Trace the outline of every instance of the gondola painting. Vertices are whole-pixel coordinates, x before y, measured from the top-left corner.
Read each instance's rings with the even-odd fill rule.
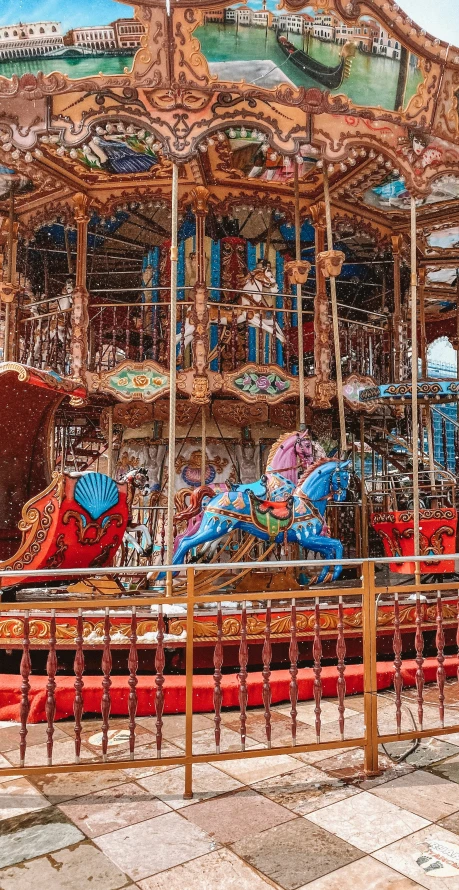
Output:
[[[245,4],[205,10],[202,25],[193,33],[199,40],[212,74],[217,75],[220,80],[243,81],[270,89],[284,84],[296,87],[317,88],[337,94],[345,94],[357,105],[372,103],[390,110],[402,110],[408,105],[423,80],[417,57],[411,53],[373,17],[363,16],[354,24],[347,24],[329,7],[325,10],[308,6],[293,13],[285,9],[279,10],[275,0],[250,0]]]

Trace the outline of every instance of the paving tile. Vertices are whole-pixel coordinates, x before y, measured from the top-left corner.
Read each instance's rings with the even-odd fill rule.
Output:
[[[316,811],[303,818],[312,822],[335,834],[342,839],[353,843],[364,852],[369,853],[398,839],[422,828],[428,824],[427,820],[377,797],[373,793],[363,792],[353,797]]]
[[[62,804],[59,809],[81,829],[85,835],[92,838],[126,826],[147,820],[170,811],[167,805],[134,783],[126,783]]]
[[[321,770],[333,777],[348,781],[358,782],[361,788],[367,781],[364,771],[364,753],[362,748],[350,748],[334,754],[321,760],[319,765]],[[371,783],[381,784],[401,774],[412,772],[414,768],[404,763],[398,765],[381,753],[378,761],[381,774],[373,779]]]
[[[199,828],[186,820],[178,813],[172,812],[99,837],[94,841],[106,855],[135,881],[145,878],[213,851],[219,845]]]
[[[299,817],[290,822],[275,827],[235,843],[232,848],[235,853],[284,890],[296,890],[304,885],[307,880],[311,881],[362,857],[362,852],[355,847],[332,835],[327,831],[315,825],[308,826],[305,819]]]
[[[48,808],[36,812],[8,819],[0,824],[0,869],[77,843],[84,840],[84,835],[56,809]]]
[[[19,865],[0,870],[0,886],[1,890],[36,890],[97,890],[120,890],[120,888],[131,888],[131,881],[106,857],[89,842],[83,842],[76,847],[55,852],[47,856],[24,862]]]
[[[199,803],[194,806],[187,808],[184,814],[188,820],[202,829],[209,835],[221,843],[229,844],[248,836],[295,818],[295,815],[283,807],[252,790],[247,789]]]
[[[402,839],[374,853],[375,858],[393,868],[428,890],[459,890],[459,847],[457,835],[444,829],[437,825],[432,824],[426,828]]]
[[[337,890],[416,890],[420,885],[369,856],[349,864],[336,871],[305,885],[300,890]]]
[[[278,746],[285,744],[291,744],[291,719],[283,713],[271,711],[271,736],[272,744]],[[266,723],[263,711],[258,710],[249,711],[247,715],[247,734],[252,738],[262,743],[266,743]],[[226,712],[222,717],[222,722],[225,727],[239,734],[240,720],[239,715],[234,713],[234,711]]]
[[[394,780],[372,790],[372,794],[384,800],[402,807],[431,821],[435,821],[459,810],[459,795],[455,784],[431,773],[421,770],[417,770],[412,773]]]
[[[241,783],[249,785],[265,779],[301,768],[301,763],[298,759],[288,755],[274,755],[270,756],[260,757],[245,759],[219,761],[215,763],[215,767],[239,780]]]
[[[233,791],[242,787],[241,782],[214,767],[210,764],[198,764],[193,767],[193,798],[189,800],[183,800],[185,773],[184,767],[178,767],[163,774],[138,779],[138,784],[164,802],[174,810],[180,809],[210,798]]]
[[[311,764],[319,763],[330,758],[332,756],[337,756],[341,754],[359,750],[361,753],[361,749],[347,747],[343,748],[337,747],[337,748],[299,753],[295,752],[292,756],[300,760],[304,763]]]
[[[0,784],[0,821],[38,810],[48,807],[48,801],[27,779],[19,777]]]
[[[75,746],[73,740],[69,739],[67,735],[63,737],[65,738],[56,740],[53,747],[53,764],[67,764],[71,765],[75,763]],[[46,743],[35,745],[27,745],[25,757],[25,764],[28,766],[46,766],[48,758]],[[5,752],[5,756],[10,763],[15,766],[19,766],[20,761],[19,750],[11,750]],[[81,761],[91,761],[97,759],[94,753],[83,745],[81,747]]]
[[[214,728],[193,732],[193,754],[204,754],[215,753],[215,739]],[[241,738],[239,733],[222,726],[221,737],[221,752],[241,751]],[[259,743],[255,740],[247,736],[246,741],[246,748],[256,747]],[[181,737],[174,739],[175,744],[183,750],[185,749],[185,739]]]
[[[423,739],[422,742],[412,754],[408,755],[404,762],[412,766],[423,768],[443,760],[448,757],[459,755],[459,747],[438,738],[431,738],[429,739]],[[385,746],[390,755],[395,757],[400,756],[406,753],[412,745],[412,741],[404,741],[402,742],[396,742]]]
[[[282,806],[287,808],[299,815],[304,815],[315,810],[359,793],[358,789],[337,779],[331,778],[325,773],[311,766],[305,766],[300,769],[283,775],[264,780],[254,785],[254,789]]]
[[[314,726],[315,722],[315,701],[311,701],[299,702],[297,708],[297,720]],[[321,724],[332,723],[338,724],[339,715],[338,705],[327,700],[323,699],[321,703]],[[352,709],[352,705],[350,704],[345,710],[345,718],[355,716],[358,712]],[[277,712],[288,716],[290,713],[290,705],[282,708]]]
[[[125,783],[126,779],[124,771],[112,770],[53,774],[34,776],[32,780],[34,785],[46,796],[51,803],[58,804],[71,799],[95,793],[104,789]]]
[[[435,764],[434,766],[430,768],[429,772],[455,783],[459,784],[459,755],[451,757],[440,763]]]
[[[19,734],[20,728],[20,723],[12,723],[0,729],[0,752],[15,750],[19,751],[19,744],[20,738]],[[33,746],[42,744],[47,742],[47,724],[30,724],[27,728],[27,746]],[[64,732],[59,726],[55,726],[54,737],[55,741],[68,738],[68,733]],[[73,733],[73,722],[72,724],[72,735]]]
[[[173,740],[175,737],[185,736],[185,730],[186,718],[184,714],[163,715],[163,734],[164,738]],[[212,730],[213,726],[213,718],[200,714],[193,714],[193,733],[205,729]],[[145,717],[143,718],[137,718],[137,723],[154,734],[156,733],[156,717]]]
[[[269,884],[250,867],[228,849],[221,849],[152,877],[139,882],[138,886],[143,890],[273,890],[273,884]]]
[[[116,749],[116,753],[127,750],[129,752],[129,740],[130,734],[128,726],[120,727],[112,724],[108,732],[108,749]],[[101,753],[103,737],[100,727],[97,731],[82,732],[82,740],[89,750],[97,753]],[[136,726],[135,735],[135,745],[137,748],[149,743],[153,743],[153,736],[148,730],[141,726]]]

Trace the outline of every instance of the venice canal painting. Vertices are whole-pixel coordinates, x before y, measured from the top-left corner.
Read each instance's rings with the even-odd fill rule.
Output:
[[[403,110],[423,80],[417,58],[407,50],[373,18],[365,16],[354,26],[347,26],[329,9],[306,7],[300,12],[292,13],[278,9],[276,0],[250,0],[245,4],[238,4],[218,9],[207,8],[202,24],[194,31],[212,73],[221,80],[242,81],[270,89],[283,83],[329,90],[334,94],[345,93],[355,104],[379,106],[391,110]],[[132,7],[112,0],[83,0],[65,5],[58,0],[48,0],[44,19],[42,0],[5,0],[0,5],[0,74],[7,77],[41,71],[46,74],[57,70],[75,79],[100,73],[117,74],[132,66],[133,56],[141,44],[145,26],[135,19]]]
[[[276,0],[250,0],[245,4],[236,4],[223,9],[207,10],[204,15],[204,22],[194,33],[212,72],[222,80],[245,81],[260,87],[272,88],[282,83],[330,90],[334,94],[345,93],[355,104],[381,106],[390,110],[400,110],[406,107],[423,78],[416,57],[407,50],[373,18],[365,16],[353,27],[347,26],[330,10],[306,7],[300,12],[292,13],[277,8]]]
[[[99,74],[117,74],[132,66],[133,57],[140,45],[145,30],[143,25],[135,19],[132,7],[110,0],[72,0],[68,3],[54,0],[0,0],[0,74],[6,77],[39,71],[48,74],[56,70],[74,79]]]

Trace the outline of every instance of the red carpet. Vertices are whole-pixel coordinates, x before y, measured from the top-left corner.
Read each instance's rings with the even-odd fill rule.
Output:
[[[0,675],[0,720],[20,720],[21,678],[14,675]],[[185,709],[185,677],[167,675],[164,686],[165,701],[164,714],[183,713]],[[29,699],[30,704],[29,723],[46,722],[45,706],[47,677],[31,675]],[[73,715],[74,677],[58,676],[56,692],[56,721]],[[198,712],[213,712],[213,676],[194,676],[193,711]],[[138,701],[137,716],[149,716],[155,713],[155,689],[154,676],[139,676],[137,689]],[[129,689],[126,677],[113,676],[110,690],[112,715],[117,716],[127,715]],[[85,713],[100,713],[102,676],[84,676],[83,700]],[[272,671],[271,682],[272,704],[288,701],[290,678],[288,670]],[[238,680],[236,674],[222,676],[223,707],[238,707]],[[347,696],[363,692],[363,665],[348,665],[345,674]],[[303,668],[298,671],[299,700],[313,699],[314,676],[312,668]],[[248,674],[248,706],[262,706],[262,672]],[[323,667],[321,677],[324,697],[336,697],[337,672],[335,667]],[[377,665],[377,689],[385,689],[393,685],[393,662],[382,662]],[[405,687],[414,686],[417,666],[413,659],[402,664],[402,674]],[[436,681],[437,659],[428,657],[424,664],[425,683]],[[458,668],[458,657],[448,657],[445,663],[447,677],[455,676]]]

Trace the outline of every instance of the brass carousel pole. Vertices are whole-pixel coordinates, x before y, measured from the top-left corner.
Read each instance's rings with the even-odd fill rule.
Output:
[[[415,198],[411,195],[411,213],[410,217],[411,239],[411,337],[412,344],[411,361],[412,395],[412,431],[413,453],[413,511],[414,533],[414,556],[420,556],[419,477],[419,460],[418,437],[419,432],[418,413],[418,359],[417,336],[417,239],[416,206]],[[416,583],[420,583],[420,563],[415,563],[415,575]]]
[[[347,446],[346,439],[345,416],[344,410],[343,389],[340,346],[337,302],[335,277],[330,275],[330,284],[333,332],[336,372],[338,407],[339,413],[340,439],[340,448],[342,456],[345,452]],[[327,234],[328,251],[333,251],[333,242],[331,212],[330,198],[328,176],[328,171],[324,160],[323,173],[323,179]]]
[[[14,190],[12,185],[10,189],[9,214],[8,243],[8,272],[7,283],[13,286],[15,274],[14,261]],[[9,361],[10,333],[11,309],[11,304],[9,301],[5,303],[5,318],[4,335],[3,362]]]
[[[305,417],[305,388],[304,365],[303,315],[303,307],[302,284],[298,282],[296,286],[297,302],[298,340],[298,369],[299,391],[299,410],[300,430],[304,430],[306,426]],[[298,164],[295,158],[294,163],[294,186],[295,208],[295,258],[297,262],[301,262],[301,226],[300,213],[299,190]]]
[[[171,260],[170,311],[170,361],[169,374],[170,382],[169,409],[169,439],[168,462],[167,532],[167,562],[171,564],[173,555],[174,537],[173,521],[174,509],[175,447],[176,401],[176,340],[177,318],[177,280],[178,246],[178,164],[172,163],[172,208],[170,256]],[[172,575],[170,571],[167,575],[167,593],[172,595]]]

